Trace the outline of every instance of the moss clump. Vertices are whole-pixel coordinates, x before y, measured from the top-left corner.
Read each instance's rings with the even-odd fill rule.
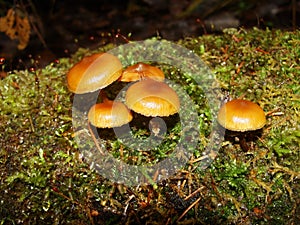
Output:
[[[261,136],[250,142],[251,149],[246,153],[233,141],[224,141],[216,158],[206,170],[200,169],[199,164],[203,150],[208,141],[210,133],[210,121],[213,116],[209,110],[203,90],[175,69],[161,64],[162,69],[169,74],[171,80],[176,79],[184,85],[187,92],[197,104],[196,109],[201,127],[199,138],[200,145],[194,150],[189,163],[172,177],[155,185],[145,185],[134,187],[129,187],[111,182],[89,168],[84,153],[79,151],[75,136],[81,134],[72,130],[72,95],[67,89],[65,83],[65,75],[68,69],[84,55],[91,53],[90,49],[80,49],[71,59],[63,58],[58,64],[54,63],[34,72],[22,71],[13,71],[6,77],[0,81],[0,165],[1,181],[0,220],[1,224],[143,224],[190,224],[297,224],[300,220],[300,132],[300,100],[299,65],[300,51],[299,47],[300,31],[290,32],[252,29],[248,30],[228,29],[221,35],[209,35],[196,38],[187,38],[177,43],[194,51],[207,63],[216,75],[222,87],[220,98],[224,97],[228,92],[232,98],[243,96],[248,99],[259,103],[268,114],[268,120]],[[162,148],[150,153],[133,152],[123,148],[119,140],[113,138],[106,140],[114,157],[120,157],[133,163],[160,160],[169,155],[167,146],[171,146],[180,132],[181,127],[175,124],[168,132],[173,135],[167,138]],[[134,135],[141,137],[150,134],[146,128],[135,126]],[[107,46],[96,51],[106,51],[114,46]]]

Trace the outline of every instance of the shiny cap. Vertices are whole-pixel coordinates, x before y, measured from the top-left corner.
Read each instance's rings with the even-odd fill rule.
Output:
[[[106,100],[102,103],[98,103],[91,107],[88,113],[88,119],[93,126],[100,128],[106,128],[119,127],[130,122],[133,118],[131,113],[129,109],[122,102]]]
[[[150,79],[144,79],[130,86],[127,91],[125,97],[126,105],[131,109],[136,112],[146,116],[168,116],[174,114],[178,112],[180,107],[180,102],[178,96],[175,91],[171,88],[164,82],[160,82]]]
[[[115,56],[108,53],[97,53],[90,56],[86,56],[79,62],[74,65],[69,71],[67,75],[67,84],[70,91],[77,94],[82,94],[92,92],[103,88],[109,85],[115,81],[119,78],[122,72],[122,65],[119,59]]]
[[[119,80],[123,82],[131,82],[140,80],[144,78],[150,78],[154,80],[160,81],[164,81],[165,76],[164,75],[163,71],[158,68],[159,67],[152,66],[148,64],[140,62],[140,63],[135,64],[126,68],[123,72]]]
[[[229,130],[242,132],[260,129],[266,124],[266,119],[265,114],[262,108],[257,104],[247,100],[236,99],[226,103],[220,108],[217,119],[220,125]]]

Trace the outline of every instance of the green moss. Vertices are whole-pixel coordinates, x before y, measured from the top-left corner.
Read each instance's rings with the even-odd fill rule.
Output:
[[[93,52],[87,49],[81,49],[69,59],[63,57],[58,64],[52,63],[43,69],[39,69],[34,72],[22,71],[11,71],[8,76],[0,81],[0,169],[1,177],[0,224],[143,224],[147,222],[154,224],[190,223],[205,224],[297,224],[300,220],[300,132],[300,89],[299,50],[300,31],[289,32],[253,29],[249,30],[226,29],[222,35],[209,35],[196,38],[187,38],[177,42],[197,53],[216,75],[221,86],[220,99],[229,94],[234,98],[242,96],[260,104],[268,114],[267,123],[259,137],[250,141],[250,150],[245,153],[235,141],[224,141],[216,158],[207,169],[203,170],[199,163],[210,137],[211,121],[214,116],[209,108],[204,92],[195,81],[179,71],[167,65],[158,65],[168,74],[168,78],[181,84],[196,104],[196,108],[199,118],[199,144],[192,152],[192,157],[187,165],[170,178],[155,185],[143,185],[136,187],[129,187],[111,182],[90,168],[85,153],[80,151],[74,137],[82,134],[83,130],[73,131],[72,126],[72,103],[73,95],[66,89],[65,76],[68,69],[82,57]],[[178,141],[182,127],[177,122],[169,126],[168,135],[160,146],[151,151],[133,151],[122,144],[122,140],[113,137],[109,128],[103,136],[113,156],[134,164],[157,162],[169,156],[172,148]],[[150,133],[147,127],[139,127],[138,122],[132,131],[133,137],[148,138]],[[115,46],[109,45],[94,51],[107,51]],[[93,142],[87,138],[85,144],[93,147]],[[184,211],[196,201],[195,206],[188,211]],[[114,96],[114,89],[109,95]],[[145,122],[145,118],[138,119]]]

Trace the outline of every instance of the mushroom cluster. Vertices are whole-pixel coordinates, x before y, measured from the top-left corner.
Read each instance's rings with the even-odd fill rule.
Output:
[[[71,68],[67,74],[67,85],[69,90],[76,94],[83,94],[93,92],[100,90],[102,97],[102,102],[94,105],[89,109],[88,116],[89,123],[98,128],[106,128],[119,127],[130,122],[133,118],[131,111],[147,116],[168,116],[178,112],[180,105],[179,99],[175,91],[164,82],[165,77],[163,72],[159,68],[143,63],[138,63],[128,67],[124,71],[120,61],[117,57],[108,53],[96,53],[85,57]],[[113,101],[107,98],[102,89],[110,85],[115,81],[124,82],[133,82],[126,92],[125,100],[125,104],[119,101]]]

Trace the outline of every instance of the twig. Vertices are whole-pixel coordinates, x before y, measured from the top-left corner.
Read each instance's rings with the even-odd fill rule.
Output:
[[[102,150],[102,149],[99,144],[94,134],[94,133],[91,128],[90,122],[88,120],[88,129],[90,133],[94,143],[95,143],[95,144],[101,155],[105,155],[103,151]]]
[[[184,199],[185,201],[192,197],[197,193],[204,189],[204,186],[203,186],[199,188],[190,194]]]
[[[191,204],[181,215],[177,220],[177,222],[183,218],[191,208],[193,208],[201,199],[201,197],[199,197],[196,201]]]

